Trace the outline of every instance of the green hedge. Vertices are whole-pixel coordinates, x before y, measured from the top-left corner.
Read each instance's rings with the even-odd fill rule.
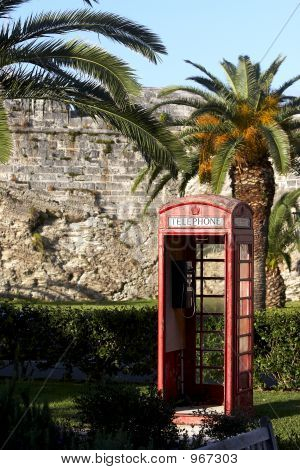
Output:
[[[59,362],[63,363],[70,372],[76,365],[90,377],[99,378],[105,373],[110,374],[121,372],[136,374],[147,374],[156,369],[157,328],[157,307],[153,305],[122,305],[110,306],[49,304],[19,303],[5,301],[0,303],[0,360],[10,360],[20,369],[30,360],[37,361],[40,367],[48,368]],[[287,389],[300,388],[300,308],[289,307],[284,309],[273,309],[255,315],[255,377],[263,385],[262,376],[275,378],[278,388]]]
[[[257,313],[255,317],[255,376],[258,382],[263,385],[262,375],[266,377],[273,377],[277,383],[277,387],[281,389],[295,389],[300,387],[300,309],[290,307],[281,309],[270,309],[265,312]]]
[[[0,361],[9,360],[15,364],[17,370],[22,369],[25,376],[25,366],[28,360],[37,361],[40,368],[50,368],[58,362],[63,363],[70,372],[76,365],[90,377],[99,378],[103,373],[110,374],[121,372],[136,374],[146,374],[152,372],[155,366],[156,358],[156,320],[157,310],[156,306],[136,307],[130,305],[116,306],[115,308],[91,305],[84,308],[69,305],[18,303],[8,301],[0,303]]]

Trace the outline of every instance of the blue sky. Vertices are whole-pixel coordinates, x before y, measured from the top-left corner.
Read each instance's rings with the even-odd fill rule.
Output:
[[[128,62],[136,71],[141,83],[145,86],[164,86],[172,84],[188,84],[185,79],[194,73],[194,69],[183,62],[185,58],[202,64],[210,71],[222,77],[222,73],[219,63],[223,57],[235,63],[239,54],[248,54],[253,61],[259,62],[291,13],[300,2],[296,0],[170,0],[101,0],[95,8],[107,11],[114,12],[146,25],[160,36],[168,50],[168,56],[163,57],[163,62],[157,66],[150,64],[144,59],[120,46],[102,38],[101,42],[104,47]],[[279,53],[288,57],[282,66],[275,84],[279,84],[289,78],[300,73],[300,6],[262,63],[262,67],[266,67]],[[17,10],[23,15],[40,10],[78,8],[82,7],[82,0],[33,0]],[[300,94],[300,80],[298,84],[291,89],[294,94]],[[90,42],[92,36],[87,36]],[[99,40],[94,36],[94,41]]]

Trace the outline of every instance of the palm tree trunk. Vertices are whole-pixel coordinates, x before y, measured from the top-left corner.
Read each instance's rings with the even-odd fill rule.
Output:
[[[255,289],[254,294],[254,306],[255,310],[264,310],[266,306],[266,274],[265,269],[268,246],[268,232],[269,218],[274,197],[275,191],[275,185],[274,172],[271,164],[267,159],[251,164],[247,163],[241,167],[232,167],[230,172],[232,192],[234,197],[249,204],[253,212],[254,244],[254,285]]]
[[[286,287],[282,276],[279,267],[272,269],[267,267],[266,272],[266,284],[267,290],[266,301],[267,307],[277,307],[281,308],[285,306],[286,300]]]

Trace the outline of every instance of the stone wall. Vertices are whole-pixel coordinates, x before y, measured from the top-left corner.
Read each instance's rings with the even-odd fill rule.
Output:
[[[16,295],[35,298],[68,300],[77,299],[120,299],[154,297],[157,291],[157,208],[168,200],[174,192],[171,188],[164,191],[151,207],[149,215],[143,217],[143,209],[147,199],[143,186],[134,194],[130,193],[133,180],[144,163],[135,146],[103,123],[97,123],[87,117],[82,118],[55,103],[47,102],[16,101],[7,103],[11,126],[14,136],[14,152],[8,164],[0,166],[0,295]],[[157,88],[144,89],[141,101],[148,105],[157,101]],[[189,192],[199,192],[198,183],[190,185]],[[179,110],[173,107],[172,112],[179,114]],[[170,109],[162,109],[161,113],[170,112]]]

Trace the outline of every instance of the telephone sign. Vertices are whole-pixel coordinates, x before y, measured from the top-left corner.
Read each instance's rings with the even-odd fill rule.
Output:
[[[216,228],[225,226],[224,225],[224,218],[218,217],[169,217],[168,221],[169,227],[175,227],[173,228],[179,227],[183,228],[184,227],[212,227]]]

